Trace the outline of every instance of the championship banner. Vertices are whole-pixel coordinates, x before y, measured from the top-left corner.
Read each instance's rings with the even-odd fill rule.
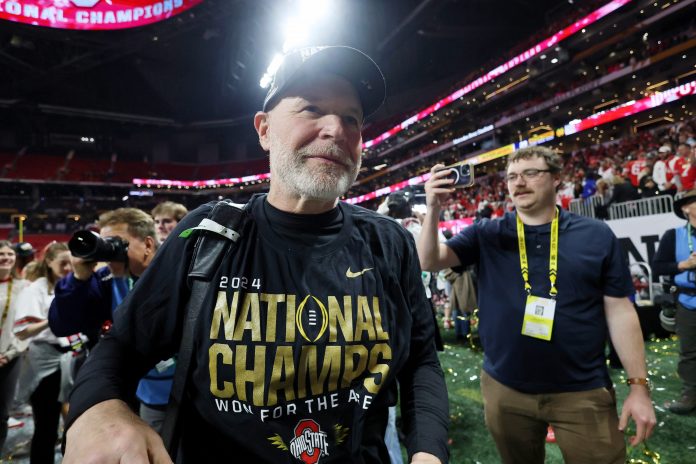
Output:
[[[0,19],[38,26],[66,29],[87,30],[110,30],[132,28],[146,25],[165,20],[181,13],[200,3],[204,0],[162,0],[158,1],[148,0],[0,0]]]

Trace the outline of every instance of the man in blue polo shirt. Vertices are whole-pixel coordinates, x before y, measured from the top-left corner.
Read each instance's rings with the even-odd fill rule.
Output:
[[[629,440],[633,446],[650,436],[656,421],[651,401],[640,326],[634,308],[627,297],[633,292],[630,276],[616,237],[604,223],[562,211],[555,204],[556,189],[560,182],[561,159],[548,148],[530,147],[510,154],[506,176],[509,192],[517,211],[498,219],[484,221],[469,227],[442,245],[436,236],[440,207],[453,191],[444,166],[436,165],[425,187],[428,209],[417,245],[421,266],[428,271],[478,264],[479,281],[480,334],[485,354],[481,382],[486,422],[504,463],[544,463],[546,427],[552,425],[566,462],[624,463],[625,445],[622,432],[631,416],[636,424],[636,435]],[[617,416],[614,391],[606,366],[604,353],[607,331],[626,370],[630,390],[619,420]]]

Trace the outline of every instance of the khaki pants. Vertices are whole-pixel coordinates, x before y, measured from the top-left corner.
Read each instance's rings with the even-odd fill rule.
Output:
[[[543,464],[545,456],[545,439],[548,424],[553,426],[557,443],[561,450],[566,464],[624,464],[626,448],[623,435],[618,429],[618,421],[614,391],[603,388],[577,392],[546,394],[523,394],[500,383],[483,371],[481,377],[481,388],[483,396],[486,424],[495,442],[504,464]]]

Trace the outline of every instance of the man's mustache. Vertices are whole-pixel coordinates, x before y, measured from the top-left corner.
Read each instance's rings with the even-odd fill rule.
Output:
[[[299,150],[298,154],[303,158],[320,157],[332,160],[347,167],[354,168],[355,163],[350,155],[342,148],[336,145],[327,145],[329,146],[317,147],[305,147]]]

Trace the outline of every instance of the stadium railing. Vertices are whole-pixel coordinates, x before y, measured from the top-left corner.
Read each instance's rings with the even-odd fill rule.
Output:
[[[612,204],[609,208],[609,218],[610,220],[641,216],[664,214],[673,212],[674,205],[672,196],[667,195],[663,195],[655,197],[615,204]]]
[[[584,216],[594,218],[596,217],[595,211],[597,206],[603,205],[603,198],[599,196],[592,196],[585,199],[574,199],[569,202],[569,210],[573,213]]]
[[[613,204],[609,206],[608,210],[609,220],[669,213],[673,213],[673,198],[667,194],[655,197]],[[598,196],[593,196],[586,199],[574,199],[569,202],[569,210],[573,213],[587,217],[596,218],[596,207],[604,204],[603,199]]]

